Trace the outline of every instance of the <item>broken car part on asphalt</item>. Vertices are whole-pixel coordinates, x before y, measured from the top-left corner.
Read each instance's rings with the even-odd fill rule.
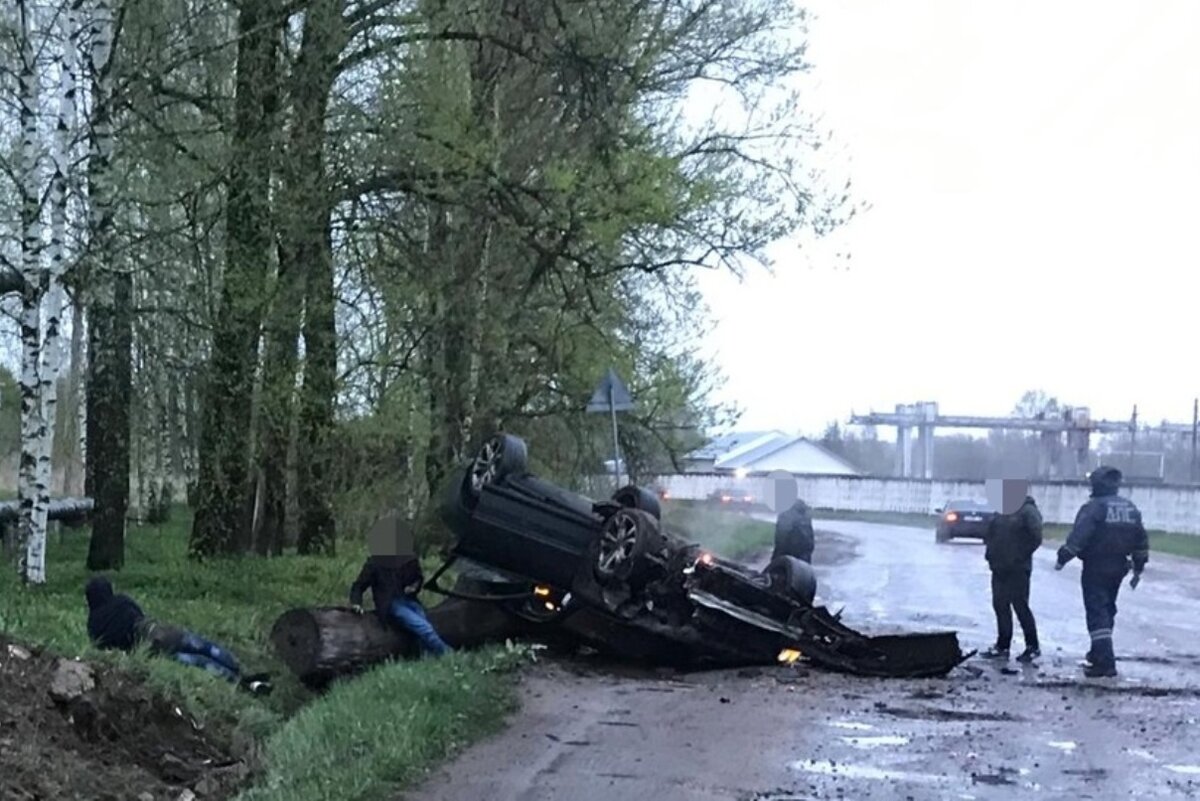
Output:
[[[970,656],[960,650],[956,632],[868,636],[851,629],[823,607],[814,605],[816,581],[810,565],[783,555],[760,572],[718,557],[663,530],[658,496],[633,484],[620,489],[608,500],[594,501],[529,473],[524,440],[500,433],[489,439],[451,487],[442,507],[443,518],[457,538],[450,559],[429,579],[428,589],[455,597],[495,601],[511,613],[546,630],[570,633],[581,641],[625,657],[679,665],[720,665],[773,664],[796,652],[821,667],[864,676],[925,677],[945,675]],[[473,592],[442,589],[437,580],[455,562],[469,563],[463,575],[475,580]]]

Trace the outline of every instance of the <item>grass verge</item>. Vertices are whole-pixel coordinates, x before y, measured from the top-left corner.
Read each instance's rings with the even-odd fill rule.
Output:
[[[755,519],[746,514],[713,509],[702,503],[671,500],[662,503],[663,521],[668,528],[675,529],[680,536],[704,546],[720,556],[735,560],[744,560],[766,549],[772,548],[774,541],[774,524]]]
[[[185,626],[231,649],[247,671],[269,671],[275,679],[275,693],[265,697],[250,696],[200,670],[141,653],[117,654],[96,650],[87,639],[85,601],[87,528],[50,535],[46,585],[22,588],[9,565],[0,570],[0,632],[57,653],[122,667],[143,677],[149,686],[175,701],[193,717],[223,735],[256,767],[262,782],[244,796],[249,799],[359,799],[392,791],[456,747],[497,728],[514,701],[512,672],[524,651],[492,648],[430,661],[385,665],[318,698],[308,691],[276,660],[267,636],[277,616],[296,606],[345,604],[349,587],[365,557],[365,548],[345,548],[334,557],[287,555],[269,559],[253,557],[192,562],[185,554],[191,514],[179,507],[168,524],[131,528],[127,535],[125,569],[109,574],[116,590],[133,596],[149,616]]]

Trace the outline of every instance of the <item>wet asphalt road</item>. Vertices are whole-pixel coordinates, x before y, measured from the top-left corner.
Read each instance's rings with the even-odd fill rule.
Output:
[[[536,668],[522,682],[522,707],[505,733],[471,748],[405,797],[417,801],[607,801],[618,798],[664,801],[788,801],[813,798],[945,799],[1038,798],[1059,799],[1200,798],[1200,562],[1154,555],[1138,591],[1123,588],[1115,634],[1121,678],[1086,681],[1075,664],[1088,646],[1078,585],[1079,563],[1055,573],[1051,545],[1037,554],[1031,596],[1045,654],[1038,667],[1019,669],[972,659],[944,680],[875,680],[841,676],[802,667],[671,675],[617,670],[583,662],[559,662]],[[934,544],[931,530],[843,521],[818,522],[819,602],[844,611],[844,621],[864,632],[955,629],[965,650],[985,648],[995,635],[986,568],[979,543]]]

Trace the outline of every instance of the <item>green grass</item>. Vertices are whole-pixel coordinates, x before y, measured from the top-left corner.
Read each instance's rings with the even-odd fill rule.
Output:
[[[754,519],[747,515],[710,508],[702,503],[679,500],[662,502],[663,520],[666,526],[678,529],[680,535],[709,549],[720,556],[735,560],[743,560],[774,546],[774,524]]]
[[[308,692],[276,659],[267,637],[279,614],[296,606],[345,605],[349,587],[366,555],[364,547],[346,547],[335,557],[289,555],[270,559],[252,557],[193,562],[185,555],[190,516],[180,507],[171,522],[160,527],[133,527],[127,535],[125,569],[108,574],[117,591],[132,595],[150,616],[185,626],[230,648],[248,671],[269,670],[275,679],[275,692],[266,698],[250,696],[196,669],[141,653],[117,654],[95,650],[87,640],[85,600],[87,529],[51,534],[47,562],[48,584],[24,589],[9,565],[0,570],[0,632],[62,654],[120,666],[143,676],[148,685],[176,701],[193,717],[222,734],[260,769],[264,784],[246,796],[253,799],[357,799],[392,790],[456,746],[496,728],[511,707],[513,697],[511,671],[522,652],[496,648],[434,660],[383,666],[319,698]]]
[[[383,797],[383,791],[410,783],[420,776],[423,768],[438,761],[463,744],[500,729],[502,713],[516,707],[508,674],[514,662],[507,653],[491,651],[453,654],[434,664],[423,662],[385,665],[335,688],[322,701],[306,707],[267,741],[265,754],[268,771],[259,785],[238,797],[242,801],[319,801]]]
[[[858,512],[823,509],[813,509],[814,519],[839,520],[849,520],[896,525],[935,528],[937,516],[914,513],[874,512]],[[1148,532],[1152,553],[1163,553],[1192,558],[1200,558],[1200,536],[1154,530]],[[1048,543],[1061,543],[1065,540],[1070,530],[1070,526],[1062,524],[1045,524],[1043,528],[1044,540]]]

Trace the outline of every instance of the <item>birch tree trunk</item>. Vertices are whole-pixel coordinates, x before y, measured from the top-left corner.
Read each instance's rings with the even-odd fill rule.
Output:
[[[43,235],[42,224],[38,110],[40,99],[39,73],[36,59],[34,11],[30,0],[18,0],[17,9],[20,26],[20,103],[21,153],[20,176],[23,286],[21,293],[22,307],[20,325],[22,345],[22,366],[20,378],[21,408],[21,448],[18,482],[20,517],[18,525],[18,548],[21,578],[28,583],[45,583],[44,556],[46,535],[45,510],[48,503],[48,487],[38,484],[42,474],[39,464],[42,456],[46,425],[40,391],[41,327],[41,308],[48,276],[42,266]]]
[[[30,539],[26,557],[30,565],[40,565],[44,581],[44,535],[47,528],[47,512],[53,479],[53,458],[58,405],[58,381],[65,354],[61,330],[61,318],[66,299],[62,281],[67,265],[68,180],[72,139],[76,126],[75,102],[77,59],[75,44],[78,26],[78,15],[73,5],[68,5],[65,11],[60,39],[58,116],[52,150],[51,205],[51,232],[49,258],[48,290],[45,301],[45,330],[41,345],[41,361],[39,375],[41,412],[43,429],[38,460],[38,486],[45,495],[35,505],[34,530],[43,534],[40,541]]]
[[[111,0],[95,0],[91,10],[88,67],[92,93],[88,179],[89,209],[89,255],[85,275],[89,293],[88,358],[86,399],[87,493],[96,500],[87,564],[90,570],[118,569],[124,565],[125,527],[129,500],[132,321],[132,283],[130,274],[118,261],[114,225],[112,159],[114,15]]]

